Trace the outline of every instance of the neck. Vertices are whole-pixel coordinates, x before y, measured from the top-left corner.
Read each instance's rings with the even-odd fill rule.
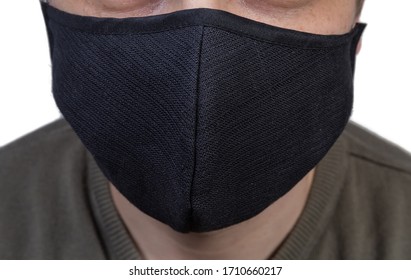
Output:
[[[255,217],[238,224],[219,230],[203,233],[180,233],[175,231],[168,226],[148,216],[129,203],[125,197],[121,195],[111,183],[110,187],[114,202],[120,215],[144,258],[149,259],[267,259],[274,253],[290,232],[301,214],[307,200],[314,176],[314,170],[312,170],[289,192]]]

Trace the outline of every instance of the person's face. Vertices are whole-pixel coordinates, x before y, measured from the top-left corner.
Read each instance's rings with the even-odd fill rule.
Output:
[[[49,0],[51,5],[61,10],[75,14],[81,15],[101,17],[138,17],[162,14],[180,10],[199,8],[209,8],[227,11],[237,15],[268,24],[290,29],[312,33],[328,35],[331,34],[343,34],[349,32],[357,20],[356,15],[356,0]]]

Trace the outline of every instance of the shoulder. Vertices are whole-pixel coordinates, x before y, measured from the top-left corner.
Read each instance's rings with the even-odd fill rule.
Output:
[[[348,169],[349,175],[348,182],[352,183],[351,185],[356,186],[360,185],[363,189],[357,191],[363,191],[368,197],[373,196],[374,200],[388,201],[388,197],[396,196],[398,201],[404,199],[411,199],[411,154],[397,145],[383,138],[363,127],[354,123],[350,123],[344,133],[346,148],[346,155],[348,158]],[[411,213],[411,207],[407,210]]]
[[[48,155],[48,154],[52,155],[54,149],[59,148],[61,149],[76,143],[78,140],[67,122],[63,119],[59,119],[28,134],[0,148],[0,153],[1,163],[9,165],[11,163],[22,160],[22,156],[25,158],[29,158],[41,154],[41,156]]]
[[[80,141],[65,120],[60,119],[36,130],[5,146],[0,148],[0,193],[4,191],[10,192],[11,187],[16,191],[29,185],[33,188],[41,187],[45,181],[55,181],[61,179],[61,174],[66,173],[74,168],[78,170],[85,157],[85,150]]]
[[[411,175],[411,154],[397,145],[385,139],[371,131],[351,121],[344,132],[347,145],[347,152],[351,158],[368,162],[378,168],[389,169],[407,175]]]
[[[407,259],[411,257],[411,243],[409,242],[411,234],[411,202],[411,156],[407,151],[362,127],[354,123],[349,123],[342,137],[345,141],[347,162],[346,173],[336,210],[333,216],[328,234],[338,243],[339,251],[338,258],[353,259]]]
[[[0,259],[66,259],[101,258],[102,254],[93,222],[86,189],[86,174],[87,167],[86,150],[65,120],[58,120],[35,131],[5,146],[0,149],[0,196],[2,200],[0,207],[0,224],[4,226],[0,232]],[[84,250],[87,246],[91,250]]]

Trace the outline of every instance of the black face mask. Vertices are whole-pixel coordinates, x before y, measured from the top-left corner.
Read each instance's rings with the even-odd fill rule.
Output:
[[[358,24],[349,34],[323,36],[288,30],[263,24],[222,11],[207,9],[186,10],[164,15],[139,18],[114,19],[85,17],[68,14],[44,4],[43,8],[49,35],[53,70],[53,91],[56,102],[62,113],[94,158],[104,174],[132,204],[147,214],[182,232],[215,230],[241,222],[256,215],[285,194],[319,163],[344,129],[351,114],[353,98],[353,76],[356,47],[365,25]]]

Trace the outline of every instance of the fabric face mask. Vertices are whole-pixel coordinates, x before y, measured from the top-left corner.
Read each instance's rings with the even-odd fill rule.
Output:
[[[243,221],[256,215],[285,194],[319,163],[342,132],[350,117],[353,99],[353,75],[356,46],[365,25],[359,24],[349,34],[325,36],[288,30],[263,24],[222,11],[207,9],[186,10],[164,15],[139,18],[113,19],[86,17],[68,14],[42,3],[48,31],[51,51],[54,98],[61,112],[90,152],[105,175],[132,204],[147,214],[181,232],[217,230]]]

